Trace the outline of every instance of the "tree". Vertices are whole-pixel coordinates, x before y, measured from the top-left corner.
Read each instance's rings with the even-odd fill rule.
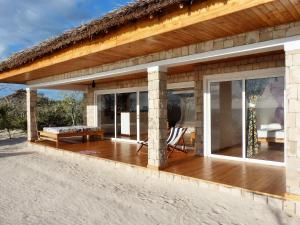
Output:
[[[73,127],[74,126],[80,124],[83,122],[83,104],[82,97],[81,93],[76,91],[71,91],[73,92],[68,92],[64,94],[64,98],[61,103],[68,117],[71,119]]]
[[[70,126],[75,125],[82,124],[83,120],[83,111],[84,111],[82,94],[79,92],[67,92],[63,94],[63,100],[54,100],[47,97],[41,94],[38,95],[38,107],[37,111],[38,127],[39,130],[43,129],[43,127],[51,127]]]
[[[1,129],[6,129],[6,127],[3,128],[4,124],[9,124],[9,129],[21,129],[25,131],[27,126],[26,123],[27,119],[26,118],[26,91],[22,89],[18,90],[16,90],[13,94],[7,95],[1,98],[0,99],[0,103],[2,111],[2,115],[0,119],[2,118],[2,128],[0,128]],[[0,84],[0,93],[1,91],[2,90],[7,91],[13,91],[13,88],[7,87]],[[9,120],[4,123],[4,118],[9,119]]]
[[[38,129],[40,130],[44,128],[42,127],[53,127],[66,126],[71,125],[71,120],[67,119],[66,113],[61,104],[60,101],[56,101],[48,98],[43,95],[39,95],[38,97],[37,108],[37,115]]]
[[[7,103],[1,103],[0,106],[0,129],[7,130],[10,139],[12,138],[11,133],[11,131],[14,127],[13,122],[13,118],[12,114],[13,108],[9,103],[10,102],[5,102]]]

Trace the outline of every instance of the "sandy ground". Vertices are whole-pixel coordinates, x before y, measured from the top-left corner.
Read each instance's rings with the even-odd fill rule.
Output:
[[[9,141],[0,138],[0,225],[51,224],[55,225],[124,224],[132,225],[137,224],[205,224],[210,225],[225,224],[242,225],[251,224],[255,225],[300,224],[300,219],[289,217],[279,211],[273,209],[266,205],[252,201],[246,201],[229,195],[178,184],[171,185],[140,176],[133,177],[129,174],[121,170],[103,167],[96,163],[78,159],[72,159],[67,156],[55,156],[34,152],[26,148],[22,136]]]

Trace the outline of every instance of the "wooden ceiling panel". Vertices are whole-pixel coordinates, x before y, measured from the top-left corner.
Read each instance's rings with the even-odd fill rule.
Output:
[[[277,2],[273,2],[275,3],[273,4],[282,5],[282,12],[283,14],[285,9],[293,18],[293,19],[297,20],[299,18],[300,14],[300,9],[296,10],[300,7],[300,3],[297,8],[290,2],[292,1],[286,0],[281,0]],[[296,5],[296,1],[294,1],[295,3]],[[299,1],[298,2],[299,4]]]
[[[273,9],[270,10],[270,12],[273,16],[274,17],[279,19],[281,23],[283,23],[285,22],[285,18],[290,17],[296,19],[297,17],[298,16],[293,13],[294,10],[293,9],[291,10],[287,9],[284,4],[282,4],[279,0],[278,2],[274,2],[273,7],[274,5]]]

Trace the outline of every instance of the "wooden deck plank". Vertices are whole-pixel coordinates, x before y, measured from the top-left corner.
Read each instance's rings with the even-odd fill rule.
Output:
[[[285,169],[281,167],[262,165],[225,160],[202,157],[195,156],[193,151],[187,154],[179,152],[174,152],[168,160],[168,167],[164,171],[172,173],[209,181],[223,184],[242,188],[257,192],[267,193],[272,195],[283,196],[285,195]],[[135,165],[143,167],[147,167],[147,148],[143,149],[141,153],[137,155],[136,151],[139,145],[126,143],[107,141],[94,141],[82,143],[81,139],[75,140],[73,139],[68,142],[60,142],[57,148],[79,153],[92,155],[98,157]],[[39,144],[55,147],[55,143],[48,141],[44,141]]]

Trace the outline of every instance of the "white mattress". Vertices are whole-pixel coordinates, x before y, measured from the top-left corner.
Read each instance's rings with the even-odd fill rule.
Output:
[[[282,130],[273,130],[265,129],[262,129],[258,130],[258,138],[269,138],[284,139],[284,132],[283,128]]]
[[[90,131],[98,131],[101,129],[97,127],[85,126],[70,126],[68,127],[47,127],[43,128],[43,131],[46,132],[57,134],[73,132]]]

